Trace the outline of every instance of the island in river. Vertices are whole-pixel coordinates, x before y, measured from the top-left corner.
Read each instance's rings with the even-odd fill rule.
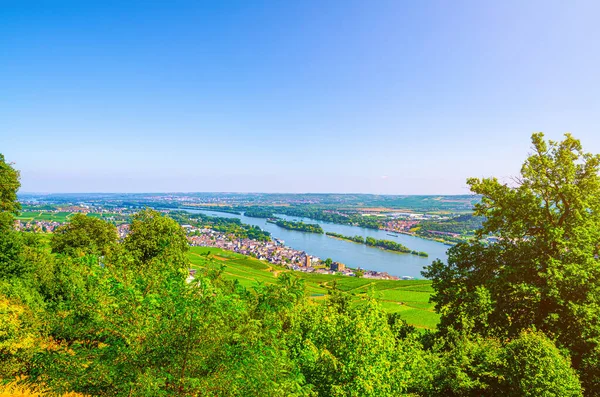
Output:
[[[322,228],[319,224],[313,223],[305,223],[301,221],[297,222],[292,221],[288,221],[278,218],[269,218],[266,222],[272,223],[278,226],[286,229],[291,230],[321,234],[325,233]]]
[[[326,235],[332,237],[361,244],[399,253],[406,253],[420,256],[424,257],[428,257],[428,252],[412,250],[402,244],[396,242],[391,240],[380,239],[376,239],[371,237],[363,237],[358,235],[354,236],[346,236],[338,233],[332,232],[327,232]]]

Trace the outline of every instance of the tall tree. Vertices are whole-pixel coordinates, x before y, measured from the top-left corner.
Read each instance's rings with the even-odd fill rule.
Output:
[[[448,265],[437,260],[422,273],[432,280],[436,293],[433,300],[442,316],[440,328],[443,333],[452,330],[504,337],[514,337],[524,330],[532,327],[541,330],[559,345],[570,352],[574,367],[578,368],[589,395],[600,394],[599,350],[600,336],[600,263],[598,259],[600,238],[600,156],[584,152],[579,141],[567,134],[562,142],[545,141],[542,132],[532,135],[533,152],[523,164],[520,177],[514,180],[512,184],[502,183],[496,178],[468,179],[472,192],[482,196],[481,202],[475,206],[475,214],[486,217],[483,227],[478,233],[479,239],[491,234],[498,237],[498,243],[485,245],[476,240],[455,246],[449,250]]]

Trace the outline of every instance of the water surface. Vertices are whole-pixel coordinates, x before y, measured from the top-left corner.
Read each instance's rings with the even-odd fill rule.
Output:
[[[330,258],[354,268],[360,267],[366,269],[387,272],[392,275],[422,278],[420,273],[424,267],[436,259],[447,260],[446,252],[449,247],[441,243],[417,237],[392,233],[385,231],[347,225],[343,225],[303,218],[276,214],[280,218],[292,221],[302,221],[306,223],[318,223],[325,232],[334,232],[349,236],[357,235],[395,241],[404,245],[413,250],[428,252],[429,257],[421,257],[410,254],[400,254],[330,237],[322,234],[309,233],[285,229],[274,224],[266,222],[266,219],[206,210],[184,209],[191,213],[200,213],[210,216],[240,219],[242,223],[258,226],[262,229],[268,231],[274,237],[285,241],[285,245],[323,259]]]

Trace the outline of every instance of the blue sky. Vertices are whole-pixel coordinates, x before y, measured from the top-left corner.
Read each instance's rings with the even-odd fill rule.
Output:
[[[309,1],[0,1],[0,151],[22,171],[22,192],[260,191],[267,192],[355,192],[405,194],[467,194],[465,179],[470,176],[508,176],[516,174],[529,149],[531,132],[544,131],[549,138],[559,139],[564,132],[572,132],[590,152],[600,153],[600,24],[600,1],[524,1]]]

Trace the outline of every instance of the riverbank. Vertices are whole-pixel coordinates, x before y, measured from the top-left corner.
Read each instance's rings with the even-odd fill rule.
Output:
[[[385,231],[318,221],[313,219],[292,217],[281,214],[275,214],[279,218],[289,221],[302,221],[306,223],[318,223],[325,232],[334,232],[344,235],[359,235],[381,239],[390,239],[418,251],[428,252],[429,257],[422,257],[415,255],[399,255],[395,252],[382,249],[373,249],[346,241],[330,238],[322,234],[299,232],[295,230],[289,230],[268,222],[264,219],[204,210],[190,210],[191,213],[202,213],[209,216],[236,218],[245,224],[250,224],[270,233],[271,237],[285,241],[285,245],[323,259],[331,258],[352,268],[366,268],[400,277],[409,276],[416,278],[422,278],[421,272],[424,267],[431,264],[431,259],[447,260],[446,251],[448,247],[440,243],[418,237],[401,234],[397,237],[388,237]]]
[[[260,241],[244,238],[246,239],[235,238],[230,234],[218,232],[210,229],[188,229],[188,240],[191,246],[204,247],[211,247],[246,255],[276,265],[284,266],[289,270],[307,273],[313,273],[327,275],[341,275],[353,277],[362,277],[374,279],[397,280],[401,278],[391,275],[386,272],[357,268],[346,267],[343,263],[330,261],[326,262],[303,251],[295,250],[277,241]],[[403,276],[402,279],[412,279],[412,276]]]

